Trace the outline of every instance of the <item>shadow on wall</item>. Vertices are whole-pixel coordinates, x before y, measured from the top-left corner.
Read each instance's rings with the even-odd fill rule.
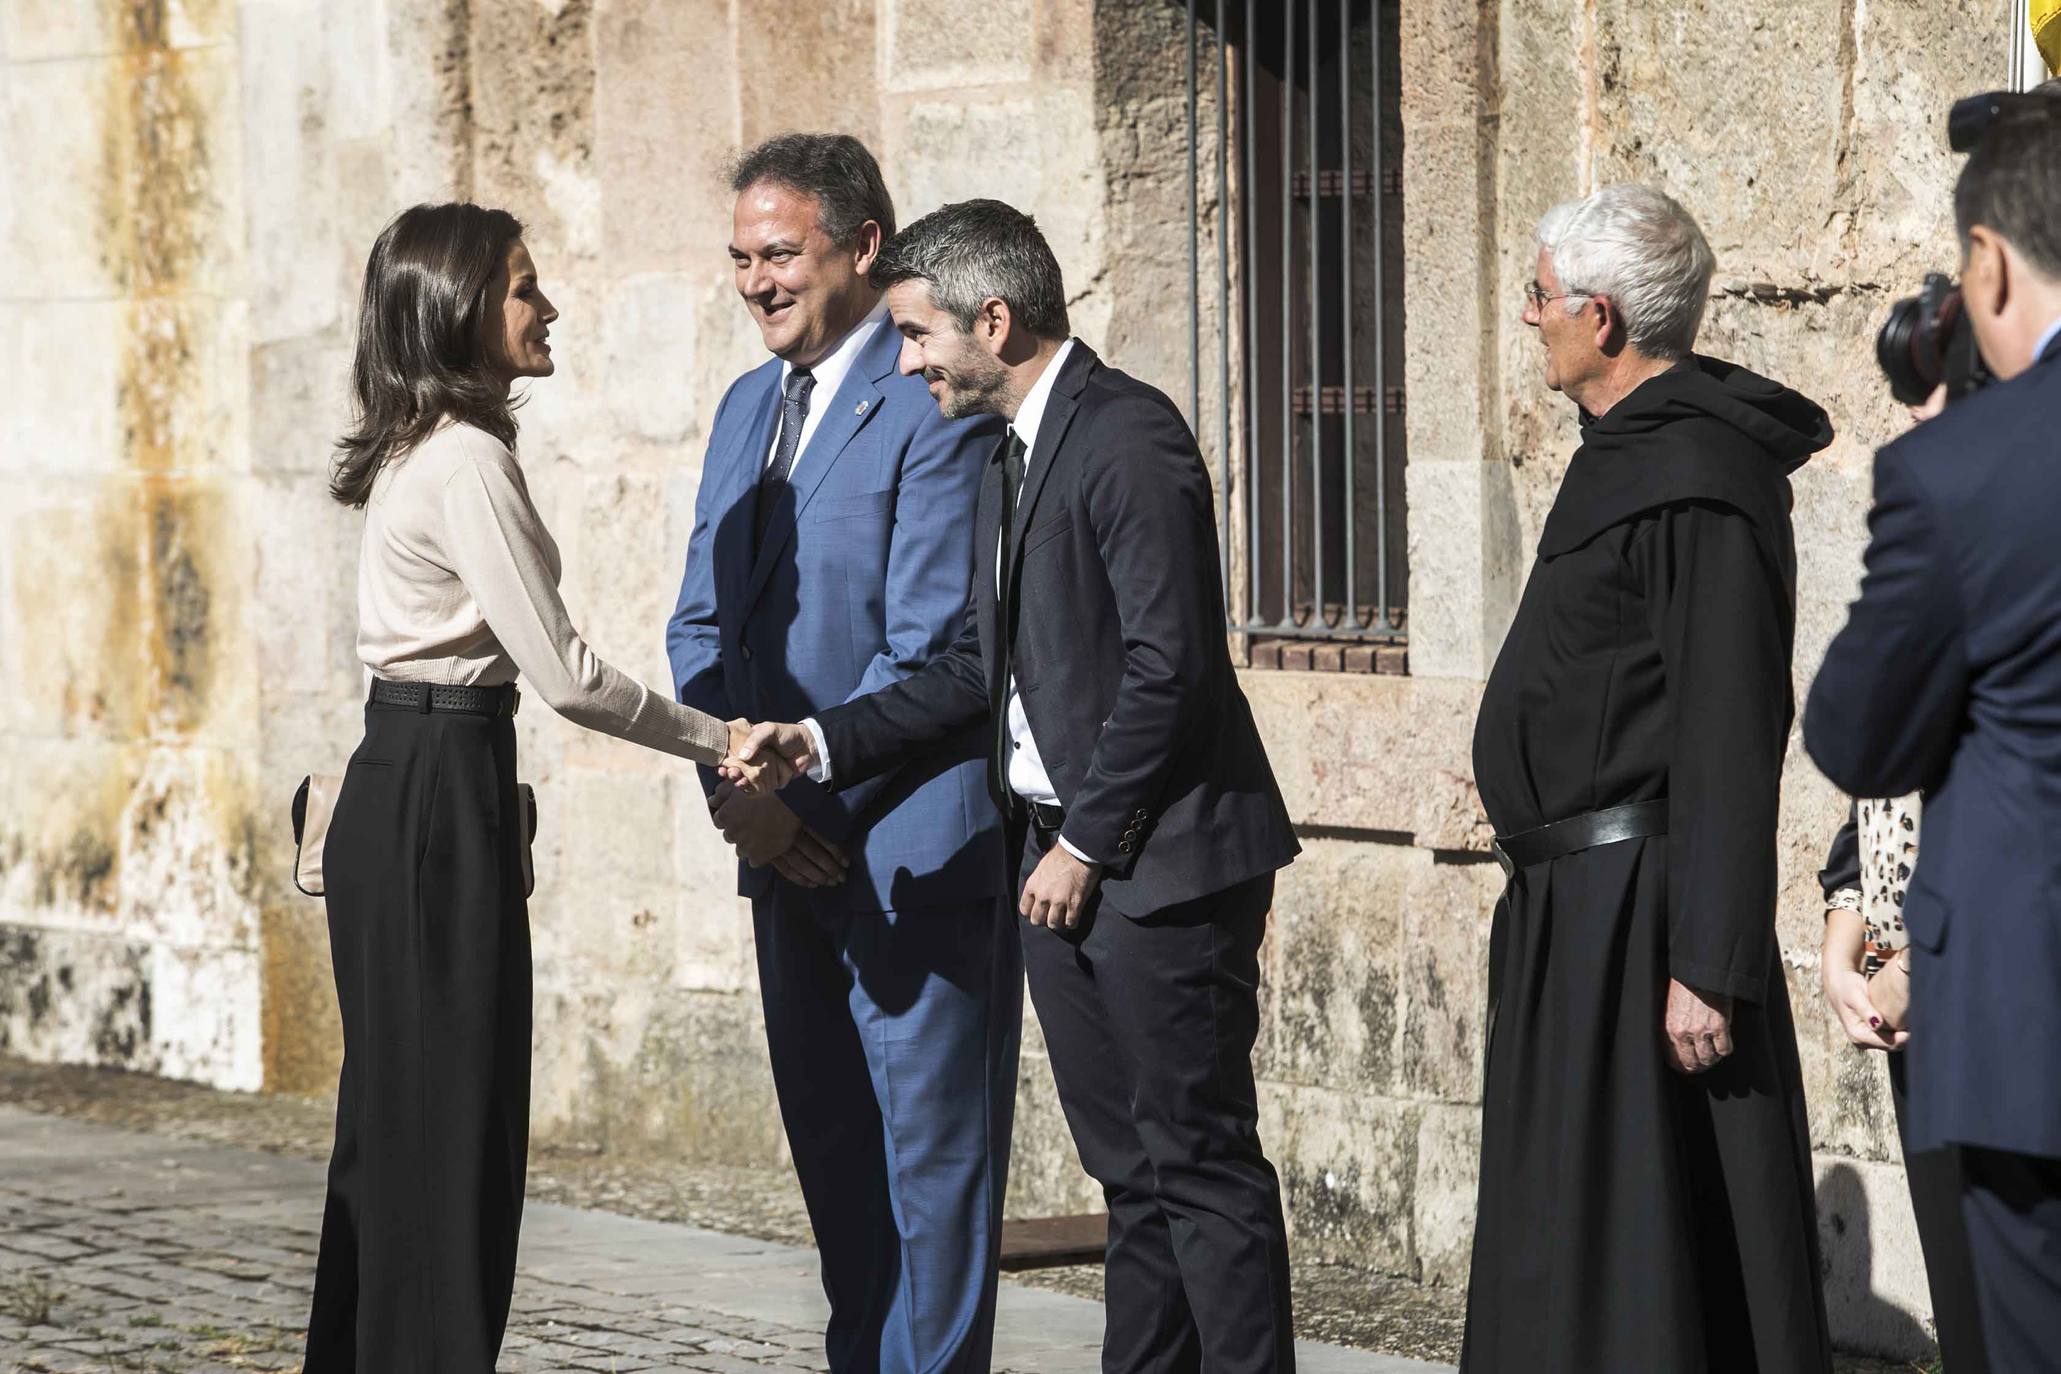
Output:
[[[1838,1348],[1901,1359],[1930,1360],[1938,1354],[1930,1332],[1893,1297],[1874,1290],[1878,1247],[1887,1243],[1890,1229],[1876,1224],[1867,1185],[1858,1169],[1846,1163],[1827,1168],[1817,1186],[1817,1207],[1825,1294],[1834,1341]],[[1923,1262],[1908,1216],[1899,1228],[1906,1241],[1881,1258],[1893,1271],[1907,1269],[1910,1289],[1903,1298],[1925,1300]]]

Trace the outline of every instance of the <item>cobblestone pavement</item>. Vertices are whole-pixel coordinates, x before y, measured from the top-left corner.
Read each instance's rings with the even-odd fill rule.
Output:
[[[326,1161],[335,1108],[325,1097],[222,1092],[199,1085],[115,1070],[36,1064],[0,1053],[0,1104],[170,1138],[214,1143]],[[602,1151],[597,1144],[560,1139],[532,1144],[527,1191],[530,1205],[553,1203],[690,1226],[806,1248],[813,1243],[791,1166],[776,1160],[763,1167],[744,1168]],[[1346,1265],[1298,1257],[1294,1274],[1297,1331],[1313,1340],[1450,1364],[1458,1354],[1461,1318],[1459,1293]],[[1006,1274],[1003,1281],[1100,1301],[1102,1273],[1099,1264]]]
[[[0,1370],[10,1374],[81,1374],[141,1370],[181,1374],[297,1370],[321,1207],[323,1166],[315,1161],[138,1133],[0,1107]],[[819,1335],[825,1312],[812,1253],[779,1243],[547,1204],[526,1210],[521,1264],[501,1370],[627,1374],[654,1369],[756,1374],[825,1370]],[[994,1367],[1019,1374],[1090,1374],[1098,1368],[1101,1308],[1090,1300],[1010,1285],[1003,1294]],[[1298,1354],[1304,1374],[1436,1374],[1444,1367],[1307,1343]]]
[[[0,1054],[0,1374],[77,1370],[296,1370],[320,1193],[320,1167],[329,1147],[334,1105],[323,1098],[226,1093],[191,1084],[114,1071],[32,1064]],[[62,1207],[87,1208],[91,1198],[53,1192],[65,1159],[48,1172],[22,1144],[22,1126],[7,1104],[41,1116],[112,1126],[155,1142],[121,1168],[156,1159],[164,1169],[157,1181],[120,1180],[105,1161],[86,1170],[101,1175],[103,1203],[129,1202],[136,1216],[172,1214],[137,1202],[147,1188],[200,1186],[205,1170],[181,1177],[189,1147],[227,1146],[247,1163],[280,1154],[297,1173],[273,1186],[273,1205],[245,1198],[254,1227],[235,1226],[237,1246],[217,1280],[271,1287],[270,1299],[239,1302],[209,1316],[205,1299],[184,1319],[141,1302],[100,1301],[70,1274],[74,1266],[15,1241],[31,1232],[68,1239]],[[604,1153],[572,1141],[532,1150],[522,1279],[505,1370],[588,1369],[593,1365],[556,1365],[524,1343],[546,1341],[594,1349],[559,1337],[623,1327],[581,1303],[607,1285],[574,1281],[551,1267],[544,1251],[558,1214],[615,1213],[583,1223],[614,1237],[602,1242],[637,1249],[649,1231],[614,1232],[609,1223],[630,1218],[677,1223],[654,1233],[669,1237],[693,1227],[726,1234],[703,1239],[733,1268],[743,1265],[735,1247],[773,1251],[809,1245],[806,1219],[789,1167],[733,1168]],[[1455,1358],[1459,1342],[1459,1294],[1345,1266],[1302,1261],[1295,1266],[1297,1330],[1321,1341],[1418,1356],[1433,1366],[1388,1365],[1422,1372]],[[1075,1267],[1004,1276],[1004,1351],[1021,1303],[1043,1301],[1020,1286],[1099,1299],[1100,1267]],[[819,1350],[816,1280],[806,1255],[787,1269],[809,1315],[770,1323],[806,1333],[797,1349],[811,1357]],[[1099,1327],[1099,1308],[1023,1308],[1029,1319],[1077,1321],[1085,1349]],[[774,1344],[742,1317],[710,1315],[712,1340]],[[1838,1374],[1938,1374],[1935,1367],[1843,1357]],[[741,1361],[726,1368],[811,1368],[713,1347],[701,1353]],[[143,1240],[137,1249],[152,1274],[176,1260],[176,1247]],[[1077,1350],[1070,1363],[1024,1362],[1019,1370],[1093,1369]],[[97,1340],[123,1347],[98,1354],[49,1349]],[[61,1205],[31,1228],[33,1198]],[[549,1294],[570,1295],[569,1311],[542,1305]],[[208,1211],[208,1223],[231,1224],[231,1211]],[[616,1369],[641,1368],[618,1346]],[[663,1307],[642,1314],[631,1321],[664,1317]],[[705,1304],[709,1293],[697,1283],[692,1296]],[[774,1244],[753,1248],[736,1237]]]

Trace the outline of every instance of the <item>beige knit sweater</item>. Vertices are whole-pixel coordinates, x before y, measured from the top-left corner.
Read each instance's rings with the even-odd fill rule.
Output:
[[[598,658],[574,629],[558,589],[561,555],[530,498],[521,467],[506,445],[470,425],[446,425],[406,456],[383,467],[367,505],[359,572],[359,658],[374,675],[391,680],[493,686],[522,679],[556,711],[580,725],[704,764],[717,764],[729,749],[725,723],[652,690]]]

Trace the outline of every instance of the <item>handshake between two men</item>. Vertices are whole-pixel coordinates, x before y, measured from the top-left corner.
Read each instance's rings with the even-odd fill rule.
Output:
[[[1152,1276],[1111,1297],[1110,1348],[1143,1349],[1179,1331],[1190,1362],[1230,1371],[1294,1367],[1279,1177],[1260,1150],[1250,1052],[1258,1027],[1259,952],[1275,879],[1298,845],[1230,659],[1210,475],[1179,407],[1072,336],[1058,261],[1030,216],[992,199],[947,205],[899,229],[872,157],[846,136],[784,135],[735,173],[737,281],[779,360],[738,381],[717,412],[668,649],[681,704],[797,724],[733,722],[710,799],[717,826],[742,860],[772,1068],[847,1364],[987,1368],[1023,990],[1031,993],[1066,1118],[1111,1203],[1111,1272]],[[1183,1245],[1166,1246],[1166,1215],[1182,1217]]]
[[[809,776],[821,770],[817,741],[803,724],[730,722],[731,754],[717,770],[724,781],[709,798],[712,819],[727,842],[735,846],[741,859],[753,868],[770,868],[795,885],[810,889],[835,886],[846,879],[850,861],[843,847],[813,830],[776,795],[798,776]],[[1033,924],[1070,929],[1078,924],[1100,879],[1100,868],[1056,843],[1040,862],[1019,896],[1018,912]]]

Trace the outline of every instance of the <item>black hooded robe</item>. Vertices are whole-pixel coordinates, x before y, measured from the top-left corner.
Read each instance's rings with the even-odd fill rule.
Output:
[[[1616,805],[1668,798],[1669,834],[1584,850],[1520,872],[1494,914],[1479,1197],[1462,1370],[1472,1374],[1823,1374],[1831,1368],[1801,1072],[1775,932],[1777,791],[1790,723],[1795,568],[1787,474],[1832,438],[1824,411],[1797,393],[1731,365],[1696,357],[1646,382],[1586,429],[1548,519],[1517,615],[1486,686],[1474,739],[1474,771],[1489,819],[1503,836]],[[1662,1020],[1669,978],[1734,997],[1733,1054],[1708,1074],[1677,1075],[1664,1059]]]

